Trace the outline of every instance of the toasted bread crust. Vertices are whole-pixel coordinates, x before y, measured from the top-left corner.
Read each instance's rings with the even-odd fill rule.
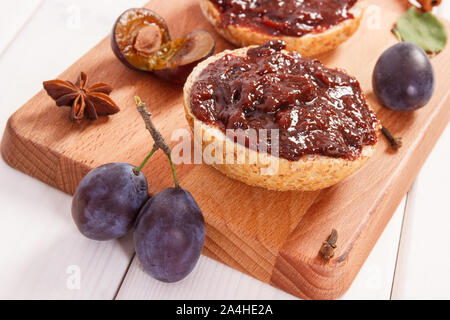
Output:
[[[202,11],[207,20],[215,27],[216,31],[229,41],[239,47],[243,47],[251,45],[260,45],[268,40],[275,39],[280,39],[286,41],[286,50],[296,51],[307,57],[311,57],[331,50],[335,48],[354,34],[358,28],[364,11],[364,1],[360,0],[349,10],[355,18],[345,20],[337,25],[332,27],[325,31],[320,33],[310,33],[300,37],[285,36],[281,35],[277,36],[270,35],[247,27],[233,25],[229,25],[224,28],[219,27],[221,19],[221,15],[218,9],[208,0],[199,0]]]
[[[261,187],[272,190],[282,191],[293,190],[312,191],[325,188],[335,184],[352,174],[365,164],[374,151],[376,146],[365,146],[357,159],[353,160],[316,155],[307,155],[302,157],[297,161],[291,161],[253,150],[232,141],[217,127],[203,122],[196,118],[191,109],[191,89],[205,67],[227,54],[240,55],[245,56],[249,47],[232,50],[227,50],[209,58],[197,65],[188,78],[184,86],[184,96],[183,100],[186,118],[194,134],[197,146],[202,146],[202,155],[209,154],[212,149],[224,151],[220,156],[222,163],[210,163],[217,169],[226,175],[250,185]],[[270,166],[279,168],[273,174],[263,175],[261,170],[265,170]],[[227,163],[227,155],[232,155],[235,163]],[[236,160],[240,155],[245,160],[243,164],[238,164]],[[250,160],[257,159],[256,163]]]

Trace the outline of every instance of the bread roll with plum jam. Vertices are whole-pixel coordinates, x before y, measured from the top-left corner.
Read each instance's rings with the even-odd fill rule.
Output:
[[[279,39],[285,41],[287,50],[297,51],[307,58],[332,50],[352,36],[359,27],[365,7],[363,0],[335,0],[331,1],[315,0],[305,0],[301,2],[294,0],[252,0],[222,0],[219,4],[219,0],[200,0],[200,7],[205,17],[224,38],[239,47],[254,45],[260,45],[271,39]]]
[[[187,120],[194,134],[195,143],[202,147],[203,156],[211,155],[215,160],[211,165],[226,175],[250,185],[278,191],[293,190],[312,191],[332,186],[354,173],[365,164],[374,151],[377,143],[380,125],[375,114],[369,106],[358,81],[341,70],[327,68],[319,61],[301,57],[297,52],[287,51],[283,42],[275,40],[258,47],[254,46],[222,52],[200,63],[189,76],[184,87],[184,107]],[[258,133],[258,137],[264,136],[264,129],[270,139],[257,139],[256,145],[250,142],[250,135],[240,141],[236,138],[252,131]],[[229,130],[241,133],[228,136]],[[278,133],[273,139],[272,132]]]

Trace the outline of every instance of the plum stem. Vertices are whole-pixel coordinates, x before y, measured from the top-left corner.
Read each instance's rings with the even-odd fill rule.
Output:
[[[172,171],[172,173],[174,181],[175,187],[178,188],[179,186],[178,180],[177,177],[175,170],[174,164],[171,157],[171,154],[168,155],[168,156]]]
[[[153,154],[155,152],[160,149],[165,153],[169,160],[171,166],[175,187],[178,188],[179,186],[178,180],[176,174],[174,164],[171,157],[171,149],[153,123],[151,119],[151,114],[148,110],[145,103],[137,96],[134,97],[137,109],[141,115],[145,123],[147,129],[150,133],[154,141],[154,144],[152,150],[143,162],[139,167],[138,170],[142,169],[142,168],[148,160]]]
[[[135,171],[138,172],[140,172],[147,162],[151,157],[158,149],[155,145],[154,145],[151,151],[150,152],[139,166]]]

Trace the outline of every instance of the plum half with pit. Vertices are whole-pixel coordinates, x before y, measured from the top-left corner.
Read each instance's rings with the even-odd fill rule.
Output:
[[[133,8],[125,11],[119,16],[114,25],[111,36],[111,46],[114,53],[120,61],[130,68],[134,69],[147,71],[148,61],[149,54],[153,54],[159,50],[160,46],[164,43],[170,42],[171,39],[167,25],[163,18],[153,11],[143,8]],[[151,38],[153,42],[148,44],[147,38]]]
[[[148,9],[142,8],[134,8],[127,10],[121,14],[114,25],[111,37],[111,45],[114,53],[120,61],[130,68],[137,70],[152,72],[156,75],[171,82],[178,83],[183,83],[194,67],[200,62],[213,54],[215,47],[215,40],[209,32],[202,30],[197,30],[188,34],[183,38],[172,40],[171,39],[167,25],[163,18],[156,13]]]

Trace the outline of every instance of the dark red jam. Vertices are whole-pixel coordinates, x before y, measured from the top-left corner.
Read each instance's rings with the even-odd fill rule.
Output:
[[[221,18],[220,27],[225,27],[229,25],[238,25],[259,30],[271,35],[300,36],[309,33],[314,33],[323,31],[345,20],[354,18],[349,11],[355,4],[358,0],[210,0],[221,13]]]
[[[359,156],[363,147],[376,144],[378,121],[375,115],[369,108],[359,83],[356,79],[341,71],[327,68],[317,60],[302,58],[298,53],[282,51],[285,42],[275,40],[249,50],[246,57],[228,54],[206,67],[194,84],[191,93],[191,107],[195,116],[203,122],[217,126],[224,132],[228,129],[254,129],[258,132],[262,129],[279,129],[279,157],[294,161],[305,155],[316,154],[338,158],[354,159]],[[266,152],[270,152],[270,140],[269,146]]]

